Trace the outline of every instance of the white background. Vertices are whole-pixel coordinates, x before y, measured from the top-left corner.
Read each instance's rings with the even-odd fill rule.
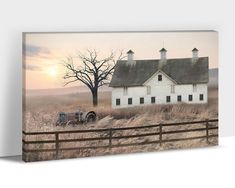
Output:
[[[95,157],[44,162],[25,163],[20,161],[19,157],[8,158],[0,159],[0,174],[1,180],[0,184],[2,188],[8,187],[29,188],[42,188],[46,187],[55,188],[69,188],[73,187],[80,188],[88,187],[95,188],[99,187],[104,188],[163,188],[167,187],[172,188],[235,188],[234,174],[235,164],[234,160],[235,156],[234,147],[235,137],[223,137],[221,140],[221,146],[199,149],[168,151],[138,154],[121,155],[100,157]]]
[[[158,30],[202,30],[213,29],[219,31],[219,48],[220,54],[219,58],[220,80],[220,132],[221,136],[228,136],[235,135],[235,126],[233,126],[234,113],[233,106],[235,102],[235,93],[233,80],[234,64],[235,24],[234,20],[235,16],[233,1],[225,0],[221,1],[213,0],[196,0],[192,1],[188,0],[162,0],[158,1],[154,0],[137,1],[117,0],[113,1],[109,0],[104,0],[94,1],[88,0],[84,1],[72,0],[42,0],[38,1],[26,0],[17,1],[9,0],[0,0],[0,56],[0,78],[1,82],[0,103],[0,156],[9,155],[17,155],[21,153],[21,104],[22,88],[21,60],[22,32],[27,31],[125,31]]]

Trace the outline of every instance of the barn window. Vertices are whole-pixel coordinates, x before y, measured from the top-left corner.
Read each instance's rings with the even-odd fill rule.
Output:
[[[175,93],[175,85],[171,85],[171,93]]]
[[[166,96],[166,102],[170,103],[169,102],[171,101],[171,97],[170,96]]]
[[[188,98],[189,101],[193,101],[193,95],[189,95]]]
[[[132,98],[128,98],[128,105],[131,105],[132,103]]]
[[[144,98],[142,96],[140,99],[140,104],[144,104]]]
[[[203,101],[204,99],[204,95],[202,94],[201,93],[199,97],[200,101]]]
[[[160,73],[158,76],[158,81],[162,81],[162,75]]]
[[[151,86],[147,86],[147,95],[150,95],[151,93]]]
[[[155,102],[155,97],[151,97],[151,103],[154,104]]]
[[[193,92],[197,92],[197,85],[195,84],[193,84]]]
[[[123,94],[124,96],[128,95],[128,89],[129,88],[125,87],[123,89]]]
[[[180,95],[177,96],[177,101],[180,102],[182,101],[182,96]]]
[[[116,106],[119,106],[120,104],[120,99],[116,99]]]

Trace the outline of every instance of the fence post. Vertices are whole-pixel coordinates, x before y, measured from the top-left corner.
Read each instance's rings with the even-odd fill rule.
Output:
[[[209,143],[209,122],[208,121],[210,120],[206,119],[206,133],[207,143]]]
[[[159,141],[161,147],[162,145],[162,124],[160,122],[159,127]]]
[[[55,133],[55,140],[56,154],[56,159],[58,159],[59,149],[59,133]]]
[[[112,136],[113,132],[111,127],[109,130],[109,150],[111,150],[112,146]]]

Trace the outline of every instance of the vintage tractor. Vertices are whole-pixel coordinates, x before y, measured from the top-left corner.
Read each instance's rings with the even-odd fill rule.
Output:
[[[96,113],[93,111],[83,112],[78,110],[77,112],[68,113],[62,112],[59,113],[59,115],[58,119],[56,123],[56,126],[65,125],[67,125],[66,126],[70,124],[74,125],[82,123],[87,123],[96,121]]]

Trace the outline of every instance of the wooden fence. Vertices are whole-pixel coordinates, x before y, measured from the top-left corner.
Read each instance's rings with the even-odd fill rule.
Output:
[[[153,144],[158,144],[162,147],[162,143],[171,142],[190,140],[199,139],[206,139],[209,144],[209,138],[214,137],[218,137],[218,134],[209,134],[210,130],[218,130],[218,119],[209,119],[211,120],[197,121],[187,122],[158,124],[152,125],[131,127],[111,128],[98,129],[76,130],[63,131],[49,132],[27,132],[23,131],[23,152],[27,153],[32,152],[55,152],[57,158],[60,151],[71,150],[93,149],[102,148],[106,148],[111,149],[117,147],[122,147]],[[79,147],[60,147],[60,143],[68,143],[90,141],[98,141],[100,140],[108,140],[108,144],[103,145],[89,146],[90,145]],[[113,144],[113,140],[122,139],[138,138],[143,137],[154,136],[159,135],[157,140],[147,141],[135,143],[117,144]],[[79,133],[105,133],[105,136],[93,137],[82,138],[74,139],[63,139],[59,137],[64,134],[69,134],[72,133],[74,134]],[[167,139],[163,139],[163,135],[172,134],[187,133],[191,132],[202,132],[206,133],[202,136],[198,136],[181,138]],[[140,134],[128,135],[114,136],[115,131],[138,130],[143,129],[150,129],[150,132]],[[27,141],[25,138],[33,135],[54,135],[55,139],[49,140],[31,141]],[[25,146],[32,144],[51,144],[55,144],[54,149],[26,149]],[[177,126],[183,126],[186,125],[195,125],[194,128],[183,129],[177,130]],[[172,127],[174,126],[176,127],[172,130],[163,131],[163,127]],[[155,128],[158,127],[158,131],[154,130],[153,132],[153,128]],[[201,125],[198,129],[197,125]],[[210,124],[214,122],[217,124]]]

